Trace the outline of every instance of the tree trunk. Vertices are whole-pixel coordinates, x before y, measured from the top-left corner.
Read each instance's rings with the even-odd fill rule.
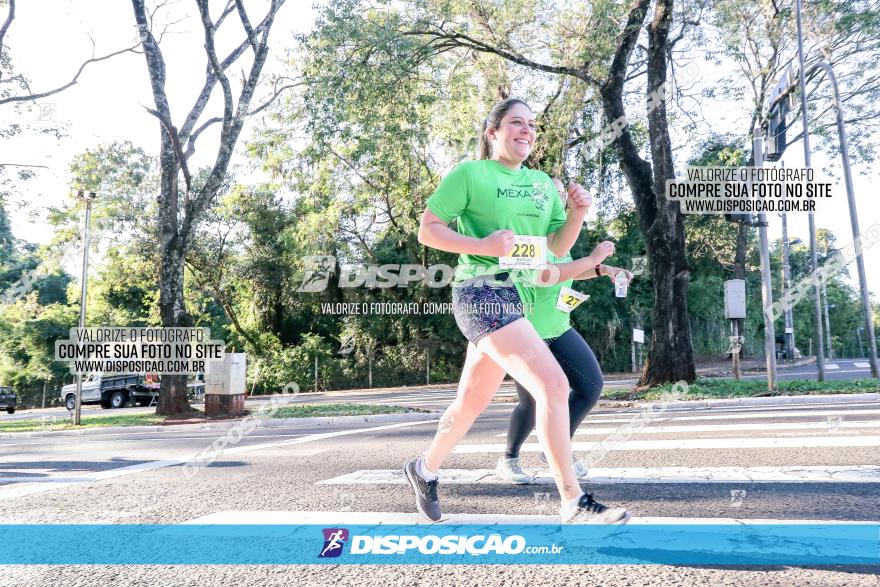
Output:
[[[160,270],[160,314],[163,327],[190,327],[190,321],[184,305],[184,252],[179,245],[177,239],[171,239],[167,244],[163,243]],[[155,414],[173,418],[180,418],[192,415],[196,411],[190,406],[187,395],[187,383],[188,379],[186,375],[166,375],[161,376],[160,385],[160,395]]]
[[[665,199],[665,181],[674,177],[673,161],[663,91],[666,83],[668,38],[672,15],[672,0],[658,0],[654,18],[649,30],[648,92],[650,106],[648,116],[652,163],[641,159],[627,124],[623,125],[614,145],[620,159],[620,165],[634,198],[654,281],[654,300],[651,344],[639,383],[640,387],[678,380],[694,381],[695,372],[687,309],[687,294],[689,271],[686,259],[684,220],[676,204]],[[623,98],[624,84],[630,56],[650,4],[649,0],[641,0],[631,11],[607,80],[600,89],[605,117],[612,124],[626,120]]]
[[[695,378],[692,344],[689,325],[687,292],[689,281],[689,267],[687,263],[684,218],[677,203],[665,199],[666,180],[674,179],[673,157],[666,113],[666,104],[669,96],[664,95],[664,99],[653,102],[654,107],[647,112],[653,169],[653,194],[656,205],[656,213],[651,226],[644,226],[648,253],[653,258],[654,294],[654,311],[651,353],[641,375],[639,385],[650,385],[683,379],[691,383]],[[647,78],[649,92],[666,89],[667,75],[668,36],[672,20],[673,0],[657,0],[654,19],[649,28],[649,44]]]

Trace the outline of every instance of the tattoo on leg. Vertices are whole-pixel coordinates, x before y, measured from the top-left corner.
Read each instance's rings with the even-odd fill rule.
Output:
[[[438,429],[438,433],[442,434],[450,432],[454,424],[455,419],[452,415],[444,414],[441,418],[439,422]]]

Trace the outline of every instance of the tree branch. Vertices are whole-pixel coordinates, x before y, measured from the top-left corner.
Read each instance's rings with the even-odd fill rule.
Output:
[[[51,90],[19,96],[12,96],[0,99],[0,105],[18,102],[32,101],[47,97],[61,92],[69,88],[78,83],[78,79],[82,73],[89,64],[103,61],[127,52],[138,53],[136,50],[140,43],[131,47],[121,49],[100,57],[94,57],[87,60],[81,65],[76,73],[70,81],[63,85]]]
[[[433,50],[442,52],[451,48],[460,47],[468,48],[475,51],[494,54],[514,63],[536,70],[551,73],[568,75],[578,78],[595,85],[599,85],[600,81],[588,74],[586,70],[572,67],[543,64],[532,60],[511,50],[506,50],[483,42],[464,34],[444,31],[441,26],[436,30],[424,30],[404,31],[403,35],[411,35],[426,36],[437,41],[431,44]]]

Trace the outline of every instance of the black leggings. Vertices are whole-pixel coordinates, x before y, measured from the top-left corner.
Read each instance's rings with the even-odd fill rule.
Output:
[[[571,328],[560,336],[546,341],[551,351],[568,379],[571,390],[569,397],[570,433],[572,437],[579,425],[596,403],[603,387],[603,377],[597,359],[588,344],[576,330]],[[519,402],[511,414],[507,439],[506,458],[518,458],[520,448],[535,427],[536,417],[535,401],[529,392],[517,382],[516,387],[519,398]]]

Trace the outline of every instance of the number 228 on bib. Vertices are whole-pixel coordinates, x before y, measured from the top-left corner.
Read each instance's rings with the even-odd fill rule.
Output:
[[[509,255],[500,257],[499,262],[500,267],[504,269],[511,269],[515,268],[526,269],[533,269],[541,266],[545,264],[547,251],[546,237],[538,236],[534,236],[516,235],[514,245]]]

